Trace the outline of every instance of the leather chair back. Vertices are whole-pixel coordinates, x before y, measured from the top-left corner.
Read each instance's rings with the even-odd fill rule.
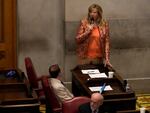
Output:
[[[34,88],[38,88],[37,74],[36,74],[32,61],[30,57],[25,57],[25,61],[24,59],[25,63],[25,65],[28,78],[30,83],[33,89]]]
[[[80,97],[74,97],[73,99],[69,100],[63,102],[62,107],[62,113],[78,113],[78,110],[79,106],[85,103],[90,102],[90,98],[82,96],[78,96]]]
[[[62,109],[61,106],[61,105],[56,95],[55,94],[50,81],[49,81],[47,77],[42,77],[42,84],[46,99],[46,111],[50,113],[51,112],[56,113],[60,113]]]
[[[30,57],[25,57],[24,61],[25,63],[26,71],[28,78],[29,82],[31,86],[36,92],[40,101],[40,102],[44,104],[45,102],[45,95],[42,87],[41,88],[40,86],[42,86],[41,81],[42,75],[41,77],[37,77],[37,75],[33,65],[32,61]],[[46,76],[45,74],[44,76]],[[39,85],[39,84],[41,85],[39,86]]]

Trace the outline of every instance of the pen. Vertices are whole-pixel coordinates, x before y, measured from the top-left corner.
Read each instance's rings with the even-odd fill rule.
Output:
[[[104,90],[106,86],[106,83],[104,83],[102,87],[100,88],[100,92],[101,94]]]

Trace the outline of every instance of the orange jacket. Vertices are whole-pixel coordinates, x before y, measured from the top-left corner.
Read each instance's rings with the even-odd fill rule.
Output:
[[[87,50],[89,43],[90,39],[89,41],[90,37],[88,36],[91,34],[87,33],[88,29],[88,27],[89,23],[87,19],[83,19],[83,21],[82,19],[77,33],[76,39],[75,37],[77,44],[77,53],[80,58],[86,58],[86,55],[88,50]],[[101,46],[102,50],[103,58],[105,58],[105,60],[109,60],[110,50],[109,32],[108,22],[107,22],[104,20],[103,19],[101,25],[97,26],[99,27],[100,40],[100,44],[102,47]]]

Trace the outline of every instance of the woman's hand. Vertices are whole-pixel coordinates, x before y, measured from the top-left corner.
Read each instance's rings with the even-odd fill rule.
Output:
[[[110,60],[105,60],[104,66],[107,67],[105,66],[110,66],[108,67],[112,68],[112,64],[108,61]]]
[[[87,33],[89,33],[93,30],[94,26],[94,24],[89,24],[87,27]]]
[[[89,26],[88,24],[88,29],[91,30],[93,29],[94,25],[95,24],[90,24]]]

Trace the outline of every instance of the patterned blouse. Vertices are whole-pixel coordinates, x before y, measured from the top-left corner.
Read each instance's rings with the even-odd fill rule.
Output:
[[[109,60],[110,49],[109,32],[108,22],[106,20],[102,20],[101,24],[94,28],[93,29],[89,34],[88,32],[89,28],[87,27],[90,25],[87,19],[82,19],[84,20],[81,20],[80,26],[78,30],[77,35],[75,39],[76,39],[77,47],[77,53],[80,59],[81,57],[81,59],[88,58],[104,58],[105,60]]]

